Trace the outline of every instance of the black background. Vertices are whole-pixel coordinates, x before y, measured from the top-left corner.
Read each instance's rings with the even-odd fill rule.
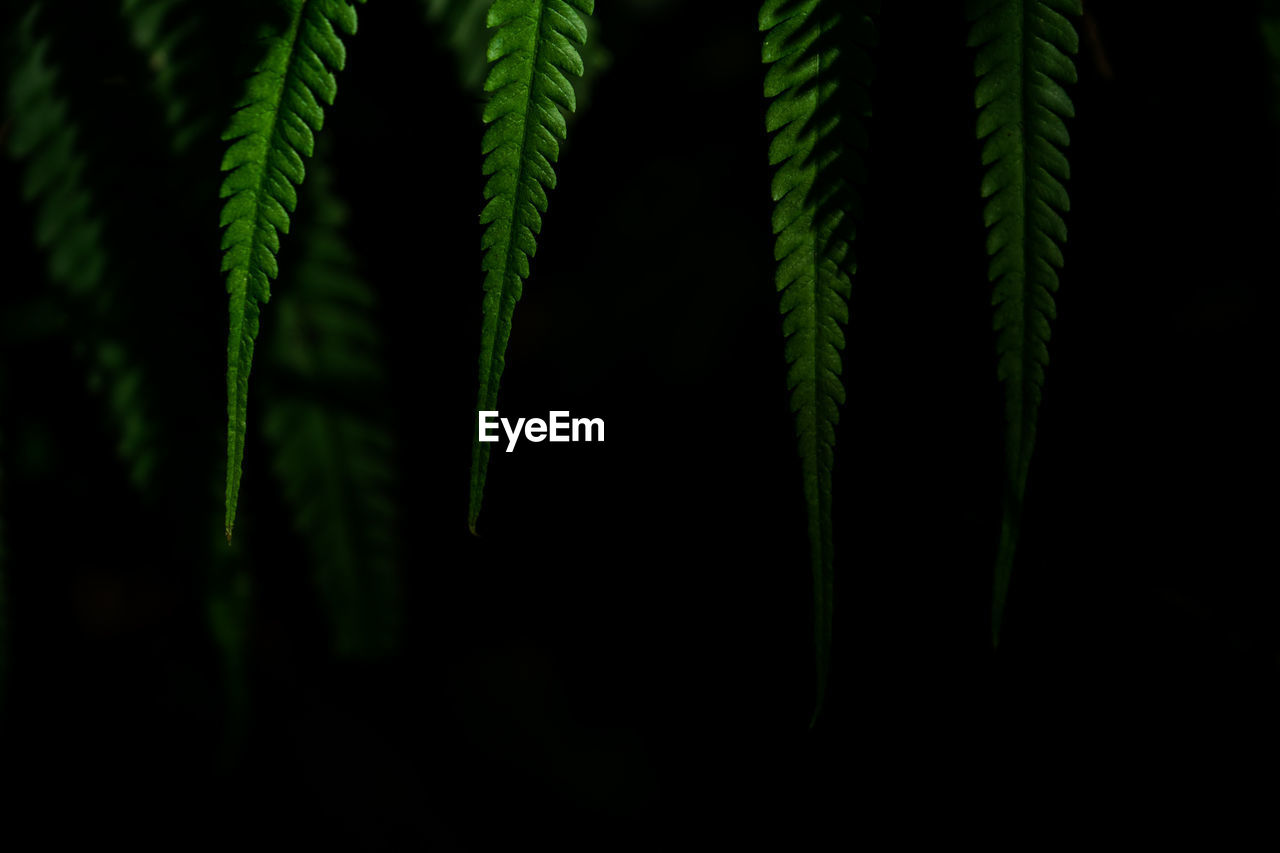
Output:
[[[328,125],[338,189],[353,211],[348,233],[377,292],[395,411],[408,638],[394,661],[364,666],[332,664],[308,571],[255,430],[253,397],[237,550],[255,576],[250,724],[239,750],[227,747],[217,658],[204,627],[198,554],[220,547],[215,514],[168,496],[133,497],[66,340],[31,334],[5,346],[3,497],[13,641],[3,780],[7,831],[82,836],[489,849],[538,842],[592,850],[649,842],[685,845],[875,833],[1013,832],[1012,815],[1052,813],[1039,830],[1134,809],[1135,791],[1180,800],[1227,788],[1263,795],[1278,711],[1277,587],[1270,549],[1272,446],[1264,434],[1265,283],[1273,282],[1280,141],[1270,120],[1273,93],[1252,5],[1191,17],[1152,2],[1089,2],[1074,89],[1070,233],[1024,532],[1000,652],[989,650],[989,577],[998,525],[1001,407],[996,386],[974,123],[972,59],[961,9],[888,3],[881,20],[869,175],[845,359],[846,405],[836,447],[837,617],[830,701],[814,730],[808,545],[774,288],[760,54],[754,4],[603,0],[596,14],[612,61],[569,134],[533,272],[515,316],[499,408],[506,417],[542,417],[553,408],[606,419],[604,445],[525,444],[493,458],[478,539],[465,525],[479,325],[479,102],[457,86],[451,58],[434,45],[416,4],[374,0],[362,13]],[[191,325],[171,419],[211,432],[188,456],[216,466],[225,330],[213,195],[207,216],[184,225],[200,251],[175,261],[171,296]],[[43,259],[28,245],[15,165],[5,165],[10,306],[41,281]],[[143,228],[123,198],[117,228]]]

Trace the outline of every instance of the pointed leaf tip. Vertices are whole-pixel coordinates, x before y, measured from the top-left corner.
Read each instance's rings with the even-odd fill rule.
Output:
[[[226,273],[229,313],[227,364],[227,405],[228,465],[226,533],[230,542],[240,483],[245,444],[249,380],[261,306],[270,300],[270,282],[278,276],[280,238],[290,232],[290,215],[296,210],[297,192],[305,177],[304,162],[314,154],[314,135],[322,128],[324,107],[332,105],[336,92],[334,74],[344,67],[346,55],[341,34],[355,34],[357,12],[348,0],[289,0],[287,20],[278,21],[282,28],[264,38],[264,51],[249,80],[246,98],[238,104],[221,139],[230,143],[223,155],[221,192],[222,271]]]
[[[515,307],[529,274],[550,193],[556,185],[554,167],[567,134],[567,115],[576,110],[576,94],[569,77],[580,78],[585,71],[581,51],[588,38],[587,18],[594,9],[594,0],[506,0],[490,5],[487,20],[493,31],[488,47],[489,73],[483,87],[489,96],[482,116],[486,127],[482,141],[485,206],[479,220],[486,228],[481,242],[484,299],[479,362],[477,412],[495,411]],[[477,435],[473,441],[470,517],[472,534],[482,500],[490,451]]]

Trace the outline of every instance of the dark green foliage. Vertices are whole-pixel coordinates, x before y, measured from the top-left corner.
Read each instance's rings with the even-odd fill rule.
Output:
[[[222,177],[209,164],[217,164],[225,146],[218,136],[243,92],[245,79],[258,59],[255,35],[270,25],[277,6],[248,0],[221,0],[216,5],[200,0],[121,0],[126,38],[140,59],[160,122],[168,170],[175,176],[162,190],[165,208],[191,212],[185,217],[202,227],[180,231],[182,242],[173,244],[171,266],[191,264],[193,258],[209,256],[218,250],[217,236],[203,227],[221,206],[216,194]],[[233,748],[243,736],[248,712],[249,648],[253,598],[251,579],[240,548],[211,550],[200,567],[205,623],[218,654],[223,695],[226,745]],[[175,409],[180,406],[174,389],[190,387],[182,359],[169,359],[179,339],[188,335],[183,326],[202,326],[207,312],[202,288],[200,299],[188,307],[190,320],[172,313],[184,302],[173,298],[158,303],[163,320],[151,324],[168,332],[154,347],[151,363],[176,363],[162,379],[167,403]],[[191,500],[201,511],[189,513],[188,537],[208,542],[207,511],[216,508],[217,529],[221,530],[225,507],[225,457],[219,456],[215,480],[207,485],[179,466],[161,491],[174,490],[173,475],[190,484]],[[204,437],[205,420],[202,406],[199,426],[166,424],[168,441],[178,434],[189,447],[193,431]],[[135,313],[132,322],[141,326],[142,318]],[[201,464],[208,458],[201,442]],[[220,449],[211,443],[207,452],[218,453]]]
[[[111,262],[104,242],[102,217],[88,176],[89,166],[81,130],[60,87],[58,71],[48,58],[52,43],[43,30],[50,14],[39,3],[28,10],[14,32],[15,70],[8,89],[8,111],[14,117],[8,140],[9,155],[22,164],[22,198],[35,209],[33,240],[46,256],[48,278],[63,289],[64,302],[77,314],[101,317],[113,310],[113,289],[106,288]],[[125,343],[105,323],[82,336],[80,345],[91,389],[103,396],[118,433],[118,449],[139,489],[149,484],[157,464],[153,426],[144,397],[142,373]],[[118,263],[114,275],[121,276]]]
[[[592,14],[595,0],[496,0],[488,12],[487,24],[495,30],[487,53],[492,64],[484,89],[491,94],[482,118],[489,125],[482,141],[483,173],[489,177],[483,194],[487,202],[479,220],[486,226],[482,241],[484,280],[483,320],[479,372],[478,410],[495,410],[513,312],[536,250],[536,240],[556,177],[553,166],[566,135],[565,113],[574,111],[577,97],[567,75],[582,75],[583,65],[580,50],[589,36],[584,17]],[[474,440],[468,525],[475,533],[489,461],[490,444]]]
[[[1055,317],[1054,298],[1067,235],[1063,215],[1070,207],[1064,183],[1070,174],[1064,151],[1069,139],[1064,119],[1074,116],[1073,105],[1063,86],[1075,82],[1076,72],[1071,56],[1078,51],[1078,36],[1067,15],[1080,15],[1079,0],[980,0],[970,3],[970,46],[976,49],[978,137],[982,142],[984,219],[988,229],[989,279],[993,284],[994,328],[997,333],[998,375],[1004,386],[1006,481],[992,604],[992,638],[998,641],[1016,547],[1047,362],[1051,320]]]
[[[377,413],[385,383],[373,313],[374,297],[341,233],[348,213],[334,194],[324,160],[316,160],[304,192],[296,261],[276,304],[277,324],[269,351],[271,394],[265,404],[264,432],[275,450],[275,470],[294,515],[296,528],[309,549],[322,601],[328,613],[334,650],[339,658],[376,657],[392,650],[397,636],[399,595],[394,544],[395,517],[392,493],[392,440]]]
[[[465,90],[478,93],[482,92],[488,66],[487,49],[490,37],[486,27],[487,11],[493,0],[424,0],[427,18],[434,26],[440,40],[454,56],[460,83]]]
[[[75,295],[83,296],[94,290],[104,276],[106,254],[101,242],[101,224],[96,215],[88,188],[84,184],[85,158],[78,150],[77,129],[65,100],[58,94],[58,74],[47,60],[49,41],[37,32],[40,9],[37,5],[25,15],[17,31],[17,69],[10,79],[9,112],[17,118],[9,138],[9,154],[26,163],[23,174],[23,200],[37,206],[34,233],[36,245],[50,253],[49,276]]]
[[[131,836],[204,837],[221,846],[272,836],[315,847],[512,849],[540,834],[569,849],[662,845],[693,830],[733,848],[805,826],[833,841],[917,815],[990,804],[990,787],[948,779],[948,768],[993,767],[1041,800],[1073,756],[1133,789],[1135,766],[1215,780],[1219,755],[1264,757],[1280,701],[1275,579],[1251,559],[1267,535],[1266,311],[1280,128],[1264,126],[1265,71],[1280,69],[1279,0],[1195,19],[1112,2],[1079,22],[1083,86],[1068,86],[1070,33],[1049,28],[1056,2],[930,7],[845,0],[760,0],[753,6],[633,0],[598,5],[466,0],[359,5],[359,35],[304,57],[312,4],[287,0],[37,0],[0,4],[0,149],[6,268],[0,315],[0,772],[7,835],[101,842],[104,816],[124,816]],[[485,403],[513,418],[555,406],[609,422],[609,442],[500,449],[480,540],[459,525],[476,395],[475,237],[484,183]],[[228,533],[227,349],[253,377],[253,419],[230,444],[251,461],[231,544]],[[230,343],[221,213],[251,197],[241,336]],[[584,122],[599,28],[619,56]],[[843,819],[830,807],[854,773],[876,789]],[[1053,381],[1044,357],[1057,277],[1066,276],[1065,326],[1053,322]],[[263,144],[219,138],[238,108]],[[993,596],[995,520],[1002,499],[1002,564]],[[1272,69],[1265,67],[1257,11],[1267,10]],[[1007,615],[995,652],[987,596]],[[258,183],[220,198],[218,188],[256,170]]]
[[[280,235],[289,231],[289,217],[297,203],[296,187],[305,179],[304,158],[312,155],[315,134],[323,127],[323,105],[332,104],[336,91],[335,73],[343,68],[346,54],[341,36],[356,33],[356,10],[347,0],[288,0],[286,29],[270,37],[265,55],[247,85],[247,91],[222,138],[231,143],[221,165],[228,173],[220,194],[227,199],[222,215],[224,260],[231,314],[227,370],[228,418],[225,534],[230,542],[239,492],[245,439],[248,384],[260,307],[270,298],[269,282],[276,277]]]
[[[129,40],[142,57],[149,72],[150,85],[169,133],[169,149],[189,168],[188,175],[201,174],[202,180],[190,181],[192,194],[205,192],[207,160],[221,144],[217,137],[226,124],[228,108],[241,97],[245,77],[253,70],[254,50],[230,51],[228,45],[250,44],[263,16],[275,10],[275,4],[249,0],[222,0],[214,5],[204,0],[122,0],[122,11],[126,21]]]
[[[768,66],[763,92],[770,100],[765,126],[772,135],[768,160],[776,169],[773,180],[776,286],[780,292],[791,407],[796,415],[796,430],[807,507],[814,592],[814,615],[818,689],[815,720],[825,695],[832,639],[833,563],[832,475],[836,427],[846,394],[840,378],[852,276],[856,268],[851,246],[855,233],[854,216],[858,208],[856,184],[864,178],[865,119],[870,113],[869,87],[872,75],[868,50],[875,44],[872,3],[838,3],[821,0],[767,0],[760,9],[759,26],[764,35],[762,58]]]

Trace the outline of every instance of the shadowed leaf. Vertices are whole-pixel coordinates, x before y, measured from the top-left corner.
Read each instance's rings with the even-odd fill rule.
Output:
[[[998,373],[1005,399],[1005,487],[992,602],[992,642],[998,644],[1016,547],[1047,362],[1051,320],[1055,317],[1054,299],[1067,233],[1063,217],[1070,205],[1064,182],[1068,177],[1066,120],[1075,113],[1064,86],[1077,80],[1072,56],[1078,51],[1078,37],[1068,15],[1080,15],[1079,0],[981,0],[969,3],[970,47],[978,49],[975,64],[978,139],[982,141],[984,220],[988,229],[989,279],[993,283],[994,327],[997,334]]]

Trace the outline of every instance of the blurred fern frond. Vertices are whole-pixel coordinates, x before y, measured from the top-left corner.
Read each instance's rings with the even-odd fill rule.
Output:
[[[386,383],[373,313],[375,298],[342,234],[348,211],[333,191],[331,176],[322,159],[316,158],[304,194],[307,213],[299,222],[296,260],[275,309],[277,325],[267,361],[273,392],[265,404],[264,432],[275,453],[274,468],[298,531],[309,549],[322,602],[328,615],[334,652],[339,658],[373,658],[394,649],[400,625],[393,494],[392,437],[378,413]]]
[[[51,56],[52,38],[44,32],[48,12],[38,3],[25,13],[13,31],[14,69],[8,91],[8,109],[12,120],[8,140],[8,154],[22,166],[21,188],[24,201],[34,208],[33,242],[45,255],[47,277],[62,290],[65,302],[77,315],[101,321],[116,310],[108,283],[110,261],[99,203],[87,174],[90,169],[79,123],[60,87],[60,72]],[[145,490],[157,467],[155,434],[141,370],[122,337],[111,332],[110,322],[84,323],[75,345],[87,367],[89,388],[103,397],[117,432],[119,454],[129,467],[134,485]]]
[[[780,293],[791,408],[796,416],[796,431],[807,508],[813,582],[817,688],[814,720],[822,708],[830,663],[834,587],[832,493],[835,433],[845,396],[841,359],[855,264],[852,251],[859,200],[856,185],[864,179],[865,119],[870,114],[871,50],[877,36],[871,19],[876,3],[838,3],[821,0],[766,0],[759,13],[759,27],[763,34],[762,60],[768,65],[763,92],[770,100],[765,127],[772,135],[768,160],[775,169],[772,187],[777,289]]]
[[[212,113],[197,111],[191,101],[190,91],[195,87],[195,78],[204,64],[192,60],[201,55],[203,46],[215,44],[217,39],[208,38],[207,23],[198,6],[188,0],[122,0],[122,11],[129,23],[130,37],[135,47],[143,53],[153,74],[153,85],[164,109],[166,123],[173,132],[171,143],[174,151],[180,153],[186,151],[195,139],[210,132],[214,126]]]
[[[1024,498],[1048,356],[1050,321],[1057,315],[1054,301],[1067,233],[1063,216],[1070,208],[1065,182],[1070,174],[1064,150],[1070,140],[1064,119],[1074,116],[1074,107],[1064,87],[1077,79],[1073,56],[1078,50],[1078,35],[1068,16],[1081,14],[1080,0],[971,0],[968,11],[972,25],[968,44],[976,50],[977,138],[982,141],[984,217],[988,231],[989,279],[993,286],[994,328],[997,333],[998,376],[1003,385],[1005,406],[1005,488],[992,600],[992,641],[998,643],[1022,516]]]

